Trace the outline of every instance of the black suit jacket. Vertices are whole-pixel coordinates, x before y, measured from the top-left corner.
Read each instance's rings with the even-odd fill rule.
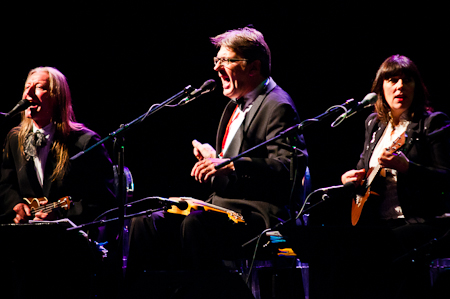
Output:
[[[81,224],[91,221],[102,212],[116,205],[113,190],[113,181],[114,175],[111,161],[103,145],[97,147],[93,150],[70,162],[68,172],[62,180],[51,180],[51,176],[56,165],[56,160],[52,153],[49,153],[45,167],[43,188],[39,184],[32,159],[26,161],[19,149],[17,135],[11,131],[8,135],[3,154],[3,159],[1,167],[0,192],[0,221],[4,223],[11,222],[15,215],[12,209],[16,204],[23,202],[23,197],[46,197],[51,202],[56,201],[63,196],[71,196],[74,204],[69,210],[62,213],[60,217],[67,217],[77,224]],[[101,138],[94,132],[87,129],[79,131],[72,131],[69,136],[67,142],[70,157],[98,142]]]
[[[307,152],[302,136],[295,134],[288,139],[283,138],[255,150],[240,158],[234,162],[236,172],[226,177],[215,177],[212,184],[214,192],[211,197],[212,203],[243,213],[250,212],[259,213],[264,219],[268,228],[271,224],[271,220],[279,223],[279,217],[286,217],[286,207],[288,206],[291,188],[290,173],[291,153],[287,144],[298,146],[298,184],[300,184],[306,167],[307,159]],[[251,109],[247,114],[244,121],[232,141],[223,158],[229,158],[256,146],[300,122],[295,106],[290,96],[270,78],[269,84],[255,100]],[[216,144],[217,153],[220,151],[227,124],[236,106],[234,102],[230,101],[224,111],[218,129]]]
[[[415,116],[405,131],[407,136],[403,152],[410,161],[408,173],[398,173],[397,184],[398,196],[405,218],[413,218],[417,217],[428,219],[443,214],[450,207],[449,200],[450,164],[450,134],[442,130],[450,121],[446,114],[439,112]],[[376,114],[371,114],[366,120],[366,128],[364,149],[357,165],[358,169],[364,168],[368,170],[371,156],[375,147],[388,124],[378,121]]]

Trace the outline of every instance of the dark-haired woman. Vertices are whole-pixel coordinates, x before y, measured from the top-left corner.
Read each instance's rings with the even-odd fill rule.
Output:
[[[443,234],[443,228],[436,224],[436,217],[444,214],[449,206],[448,188],[450,180],[450,148],[449,135],[444,128],[450,121],[447,115],[441,112],[432,112],[427,100],[427,90],[416,66],[408,57],[395,55],[386,59],[379,68],[371,90],[377,93],[378,99],[375,105],[375,113],[368,117],[365,124],[366,130],[364,148],[356,169],[348,171],[342,175],[342,183],[354,182],[358,187],[370,169],[375,169],[379,165],[386,177],[377,177],[371,187],[376,189],[377,195],[370,195],[364,206],[357,226],[366,225],[375,225],[393,230],[392,239],[388,241],[385,254],[392,257],[392,268],[386,269],[386,283],[392,286],[388,294],[395,298],[423,298],[429,293],[429,278],[426,282],[426,268],[418,269],[423,263],[417,268],[411,268],[411,261],[423,257],[433,249],[422,245]],[[399,151],[388,150],[395,141],[400,139],[404,133],[405,141]],[[415,247],[425,249],[414,256],[410,254]],[[362,196],[357,194],[355,201],[361,200]]]

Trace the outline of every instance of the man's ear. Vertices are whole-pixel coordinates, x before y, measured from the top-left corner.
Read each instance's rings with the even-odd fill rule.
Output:
[[[253,76],[261,74],[261,62],[260,60],[256,60],[248,64],[249,70],[249,75],[252,76]]]

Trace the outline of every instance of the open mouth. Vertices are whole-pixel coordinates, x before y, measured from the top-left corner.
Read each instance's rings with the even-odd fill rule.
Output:
[[[31,105],[30,103],[29,109],[36,109],[41,106],[40,105],[39,103],[31,102]]]
[[[219,75],[219,76],[223,81],[230,82],[230,79],[228,75],[224,72],[220,72]]]

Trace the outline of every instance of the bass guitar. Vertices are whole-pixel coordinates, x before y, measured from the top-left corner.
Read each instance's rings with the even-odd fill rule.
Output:
[[[32,217],[33,216],[38,212],[49,213],[55,209],[60,208],[67,210],[71,207],[72,201],[71,203],[71,198],[70,196],[66,196],[59,199],[59,200],[55,202],[51,202],[47,204],[43,205],[40,204],[41,201],[47,200],[48,199],[44,197],[40,198],[24,198],[31,210]]]
[[[365,179],[361,183],[358,189],[356,197],[352,202],[351,219],[352,225],[355,226],[358,222],[360,218],[364,205],[368,199],[370,195],[379,195],[378,193],[372,190],[372,184],[375,179],[380,176],[385,177],[385,169],[378,164],[377,166],[371,168],[367,171]],[[404,133],[398,137],[389,148],[385,149],[391,154],[399,150],[405,143],[406,137],[405,133]]]
[[[187,203],[187,208],[183,209],[178,208],[176,205],[172,205],[170,209],[167,210],[167,212],[177,214],[185,215],[185,216],[189,215],[192,209],[199,210],[197,209],[202,209],[206,211],[211,211],[228,214],[229,219],[236,223],[240,222],[245,223],[243,216],[239,213],[222,207],[207,203],[203,201],[197,199],[184,197],[169,197],[169,201],[180,203],[184,202]]]

